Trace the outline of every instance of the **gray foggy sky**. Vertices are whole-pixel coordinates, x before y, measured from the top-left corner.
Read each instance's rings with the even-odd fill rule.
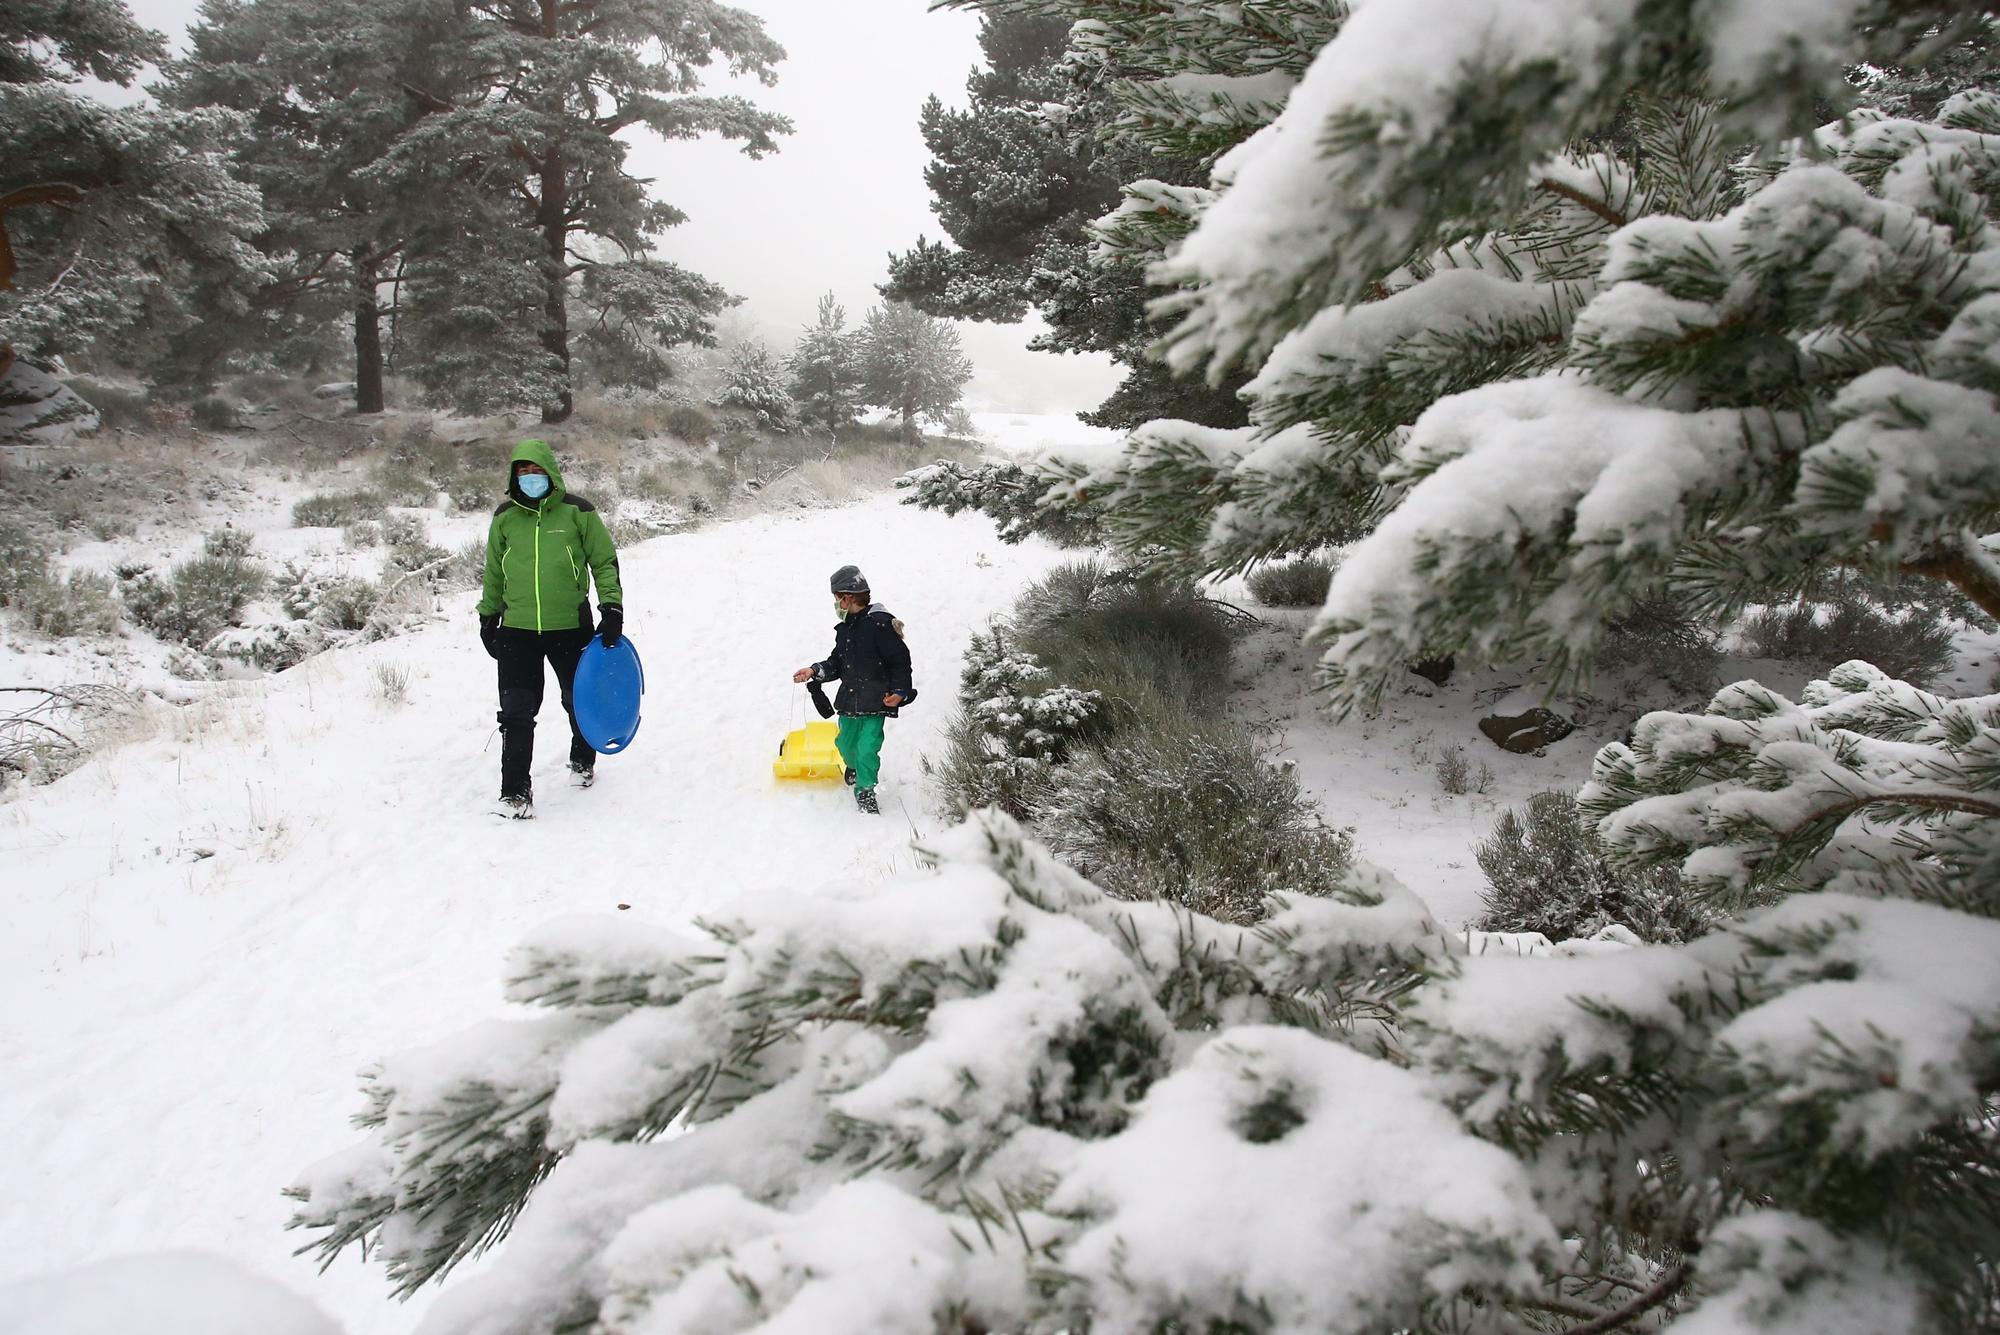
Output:
[[[854,324],[878,299],[873,286],[886,278],[887,254],[907,248],[919,234],[941,237],[921,174],[928,157],[916,124],[922,101],[934,92],[951,105],[963,105],[965,76],[979,60],[976,14],[925,10],[926,0],[734,0],[739,7],[759,15],[787,53],[775,87],[713,79],[707,91],[738,92],[794,120],[778,154],[755,162],[722,140],[664,143],[645,133],[633,133],[628,170],[653,182],[652,191],[690,216],[660,239],[659,255],[703,274],[748,300],[729,319],[747,324],[782,351],[813,316],[819,295],[832,289]],[[1094,406],[1119,379],[1107,358],[1037,354],[1024,350],[1032,329],[966,323],[959,330],[978,372],[967,393],[980,405],[1015,411],[1073,411]],[[181,47],[199,0],[126,0],[137,17]]]

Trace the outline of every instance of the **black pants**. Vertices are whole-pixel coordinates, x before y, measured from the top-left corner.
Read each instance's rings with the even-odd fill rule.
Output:
[[[502,735],[501,788],[502,796],[530,796],[535,720],[545,696],[544,660],[554,669],[564,710],[570,718],[570,764],[577,768],[592,768],[596,753],[576,730],[572,690],[580,656],[594,634],[589,626],[569,630],[539,632],[502,626],[496,634],[499,704],[497,718]]]

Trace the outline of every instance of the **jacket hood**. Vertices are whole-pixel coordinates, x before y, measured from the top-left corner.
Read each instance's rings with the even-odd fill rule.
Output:
[[[513,451],[508,465],[507,486],[508,495],[518,502],[533,508],[538,504],[546,504],[560,499],[565,491],[563,479],[552,450],[545,441],[537,439],[528,439],[519,442]],[[514,466],[522,462],[531,462],[542,468],[551,477],[550,493],[538,503],[527,501],[515,487]]]

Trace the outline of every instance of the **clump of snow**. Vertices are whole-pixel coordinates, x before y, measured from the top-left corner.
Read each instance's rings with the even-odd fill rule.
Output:
[[[178,1251],[123,1256],[0,1287],[0,1335],[222,1335],[340,1335],[340,1328],[318,1308],[283,1285],[206,1253]]]
[[[1537,1284],[1532,1259],[1556,1245],[1556,1230],[1536,1207],[1525,1169],[1501,1149],[1468,1136],[1420,1077],[1297,1030],[1245,1026],[1204,1046],[1183,1069],[1154,1086],[1124,1133],[1082,1148],[1052,1207],[1087,1211],[1096,1221],[1071,1244],[1065,1264],[1087,1284],[1094,1319],[1116,1330],[1154,1329],[1169,1320],[1192,1327],[1248,1322],[1276,1332],[1398,1328],[1418,1320],[1418,1295],[1444,1301],[1469,1284],[1526,1292]]]

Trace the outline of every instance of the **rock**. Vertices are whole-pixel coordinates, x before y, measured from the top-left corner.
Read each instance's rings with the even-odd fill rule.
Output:
[[[88,402],[47,373],[16,358],[0,378],[0,445],[58,445],[98,429],[101,423],[99,413]]]
[[[356,382],[337,382],[320,385],[314,388],[312,392],[315,398],[325,400],[342,398],[353,399],[358,387]]]
[[[1537,707],[1517,715],[1495,714],[1479,720],[1478,728],[1501,749],[1518,754],[1536,752],[1570,734],[1575,729],[1572,722],[1546,709]]]

